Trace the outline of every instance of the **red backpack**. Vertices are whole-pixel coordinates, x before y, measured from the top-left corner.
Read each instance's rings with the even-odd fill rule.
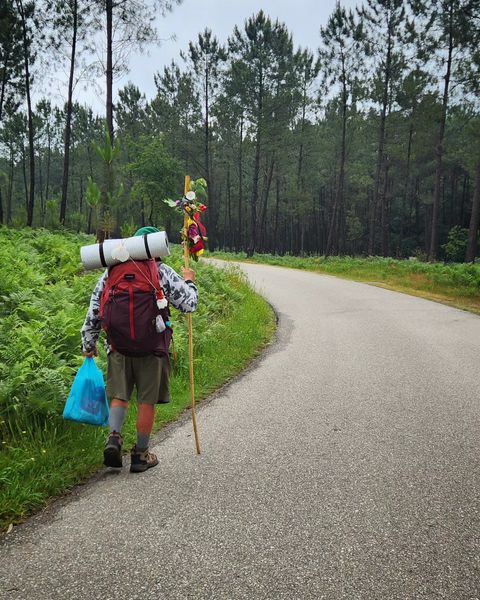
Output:
[[[153,259],[142,261],[129,261],[110,267],[100,302],[100,317],[109,343],[113,349],[127,356],[167,355],[172,335],[169,319],[169,310],[161,287],[157,262]],[[157,329],[157,323],[163,320],[166,327],[160,334]]]

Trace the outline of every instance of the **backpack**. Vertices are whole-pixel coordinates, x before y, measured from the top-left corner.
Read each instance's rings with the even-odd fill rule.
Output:
[[[145,261],[135,261],[131,260],[110,267],[100,302],[100,316],[102,327],[106,332],[108,342],[114,350],[128,356],[167,355],[172,336],[168,306],[161,287],[157,263],[153,258]],[[166,325],[162,332],[157,331],[157,323]]]

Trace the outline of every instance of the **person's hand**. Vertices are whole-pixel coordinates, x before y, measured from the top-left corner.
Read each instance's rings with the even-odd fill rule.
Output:
[[[195,281],[195,272],[191,269],[182,267],[182,273],[185,280],[189,280],[193,282]]]
[[[96,345],[93,350],[89,351],[87,351],[83,350],[82,352],[83,356],[88,357],[98,356],[98,352],[97,347]]]

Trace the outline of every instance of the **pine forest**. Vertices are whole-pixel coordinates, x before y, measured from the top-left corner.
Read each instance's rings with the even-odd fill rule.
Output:
[[[227,40],[206,28],[179,53],[178,59],[159,71],[145,57],[145,68],[151,68],[157,93],[151,98],[130,82],[113,94],[113,81],[126,69],[131,52],[146,50],[158,38],[153,16],[175,9],[176,1],[50,0],[0,0],[0,223],[16,227],[30,226],[97,234],[97,238],[131,234],[137,226],[147,224],[165,227],[172,240],[179,237],[163,199],[181,195],[184,174],[205,178],[209,192],[206,220],[210,249],[296,255],[356,255],[472,262],[476,259],[480,213],[480,0],[366,0],[351,11],[339,2],[325,24],[318,23],[318,46],[309,48],[296,45],[287,26],[261,10],[234,28]],[[102,115],[75,100],[82,83],[100,72],[106,84]],[[61,69],[69,76],[63,103],[39,95],[50,69]],[[106,50],[101,61],[93,59],[97,42]]]

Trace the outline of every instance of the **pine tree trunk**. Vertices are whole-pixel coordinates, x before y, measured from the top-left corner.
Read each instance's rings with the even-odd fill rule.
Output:
[[[298,159],[297,176],[297,189],[303,192],[302,177],[303,162],[304,150],[304,135],[306,115],[307,93],[306,87],[305,85],[303,90],[302,105],[302,110],[300,140],[299,155]]]
[[[106,67],[106,117],[107,127],[110,137],[111,143],[113,144],[114,137],[113,114],[113,33],[113,0],[106,0],[106,32],[107,44]]]
[[[414,206],[415,210],[415,231],[418,236],[420,229],[420,213],[419,198],[420,178],[416,176],[415,189],[415,193],[413,199]]]
[[[276,180],[276,192],[275,215],[274,225],[273,242],[273,253],[276,254],[279,248],[278,245],[278,235],[279,215],[280,193],[280,179],[277,173]]]
[[[233,248],[232,239],[232,230],[233,226],[232,221],[232,212],[231,208],[232,204],[231,197],[231,184],[230,167],[230,163],[228,163],[227,172],[227,207],[228,219],[227,223],[226,230],[224,237],[226,237],[226,243],[223,244],[230,250],[234,249]]]
[[[205,138],[204,142],[205,148],[205,171],[207,183],[210,184],[210,147],[209,120],[209,72],[207,67],[205,71]]]
[[[79,207],[79,211],[81,214],[83,210],[84,192],[84,181],[82,175],[80,175],[79,186],[80,184],[80,188]]]
[[[276,192],[275,197],[275,224],[273,230],[273,253],[276,254],[279,252],[281,247],[278,241],[278,236],[280,213],[280,178],[277,172]]]
[[[51,167],[51,134],[49,126],[47,137],[48,142],[47,143],[47,160],[46,173],[45,196],[46,200],[49,199]],[[44,217],[44,214],[41,216]]]
[[[384,153],[386,134],[386,117],[388,101],[388,97],[391,75],[392,43],[392,34],[390,22],[388,24],[388,34],[387,53],[384,73],[383,92],[379,134],[378,150],[375,179],[374,188],[374,193],[371,206],[369,224],[368,254],[373,256],[375,249],[375,236],[376,214],[377,207],[379,203],[382,177],[384,166]],[[382,197],[382,207],[384,200]]]
[[[257,211],[258,195],[259,179],[261,155],[262,129],[263,101],[263,74],[261,69],[260,71],[259,89],[257,101],[257,125],[255,151],[255,158],[253,178],[251,204],[250,227],[250,238],[248,246],[247,256],[250,257],[254,255],[257,231]]]
[[[24,187],[25,201],[25,209],[28,215],[29,194],[28,196],[28,186],[26,170],[26,163],[25,148],[22,141],[22,171]]]
[[[403,254],[403,240],[405,225],[405,221],[408,203],[410,172],[411,154],[413,135],[413,115],[411,115],[407,151],[407,159],[405,179],[403,201],[401,215],[400,226],[399,241],[397,253],[400,258]]]
[[[73,97],[73,89],[76,51],[77,31],[77,25],[78,11],[77,0],[70,4],[73,14],[73,23],[72,40],[70,60],[70,67],[66,113],[66,119],[64,135],[64,162],[63,167],[62,190],[60,213],[60,224],[65,225],[68,188],[69,174],[70,150],[71,124],[73,105],[72,99]]]
[[[243,112],[240,118],[239,156],[238,158],[239,174],[239,190],[238,213],[238,228],[236,250],[239,251],[243,250],[242,214],[243,200]]]
[[[465,205],[467,200],[470,196],[470,179],[468,171],[464,175],[463,189],[461,198],[460,207],[460,211],[459,220],[460,224],[464,225],[464,221]]]
[[[248,245],[247,256],[249,257],[253,256],[255,249],[255,243],[257,232],[257,212],[258,192],[259,174],[260,168],[261,148],[260,133],[258,130],[257,134],[253,180],[250,221],[250,239]]]
[[[457,169],[454,167],[452,172],[451,183],[450,203],[449,212],[449,220],[448,218],[449,229],[453,227],[456,223],[455,212],[456,205],[458,184]]]
[[[33,115],[30,90],[30,70],[26,21],[23,5],[21,0],[16,0],[16,4],[21,18],[22,26],[23,47],[25,76],[25,89],[27,104],[28,135],[29,145],[29,188],[27,208],[27,226],[31,227],[33,223],[33,219],[35,192],[35,165],[34,142],[34,134]]]
[[[388,178],[389,166],[388,163],[385,167],[384,183],[382,195],[382,212],[381,217],[382,239],[382,256],[386,257],[390,255],[389,240],[389,225],[390,227],[389,218],[390,209],[389,205],[388,184]]]
[[[329,256],[333,250],[338,250],[338,235],[340,214],[343,208],[344,186],[346,155],[346,137],[347,115],[347,103],[348,99],[346,85],[346,78],[343,54],[342,57],[342,82],[343,87],[342,92],[342,132],[341,145],[340,168],[330,225],[325,253],[325,256]]]
[[[106,34],[107,42],[106,65],[106,127],[110,138],[110,142],[113,148],[114,140],[113,107],[113,12],[114,4],[113,0],[106,0]],[[104,168],[105,185],[103,192],[103,198],[100,204],[100,208],[97,220],[97,230],[96,235],[98,243],[102,243],[108,236],[106,229],[106,221],[111,219],[110,207],[106,205],[107,193],[113,193],[114,186],[113,175],[113,165],[105,163]],[[153,214],[153,209],[151,206],[150,220]]]
[[[306,216],[302,215],[301,222],[300,244],[300,254],[301,256],[305,256],[305,229],[306,225],[305,221],[305,217]]]
[[[6,223],[7,225],[11,223],[12,209],[13,182],[14,174],[14,158],[13,151],[14,150],[10,149],[10,171],[8,191],[7,195],[6,212]]]
[[[218,237],[218,247],[224,250],[226,249],[227,239],[227,227],[228,215],[230,200],[229,180],[229,176],[228,167],[227,168],[227,176],[225,184],[225,194],[227,207],[224,211],[223,216],[223,225],[222,238],[222,242],[220,245],[220,240],[221,238],[219,233]]]
[[[9,51],[7,47],[5,54],[3,65],[3,70],[1,86],[0,95],[0,123],[3,115],[3,108],[5,96],[5,91],[7,83],[7,66],[9,58]]]
[[[444,143],[444,138],[449,95],[449,87],[451,75],[451,70],[453,54],[453,3],[450,3],[449,26],[449,43],[446,74],[445,73],[441,118],[438,135],[437,145],[435,150],[436,158],[435,180],[434,187],[430,245],[428,258],[430,262],[434,262],[437,258],[438,246],[438,236],[440,203],[440,198],[442,182]]]
[[[265,183],[264,189],[261,209],[260,226],[258,233],[259,234],[257,239],[256,246],[259,250],[264,251],[265,249],[265,241],[266,219],[268,202],[268,198],[270,190],[273,174],[275,162],[275,156],[273,156],[268,171]]]
[[[468,241],[465,260],[467,262],[474,262],[477,254],[477,247],[478,233],[480,222],[480,160],[476,163],[475,180],[475,187],[472,204],[472,209],[469,228]]]
[[[90,207],[89,209],[88,216],[87,233],[91,234],[92,225],[92,221],[93,207]]]
[[[217,247],[219,238],[217,230],[219,216],[216,202],[214,182],[212,176],[210,145],[210,124],[209,113],[210,109],[209,102],[209,70],[207,66],[205,73],[205,116],[204,139],[204,161],[205,177],[208,187],[208,194],[209,206],[208,215],[209,249],[213,251]]]
[[[209,102],[209,71],[206,67],[205,78],[205,85],[206,89],[205,100],[205,113],[206,117],[205,122],[205,160],[206,178],[208,186],[209,212],[208,210],[210,223],[209,236],[209,246],[212,251],[218,244],[218,232],[217,232],[219,213],[216,201],[214,181],[212,175],[211,155],[210,148],[210,124],[209,113],[210,109]]]
[[[40,212],[42,216],[44,210],[45,204],[45,200],[43,186],[43,175],[42,160],[42,156],[40,152],[39,151],[38,158],[38,180],[39,185],[38,185],[40,196]]]

